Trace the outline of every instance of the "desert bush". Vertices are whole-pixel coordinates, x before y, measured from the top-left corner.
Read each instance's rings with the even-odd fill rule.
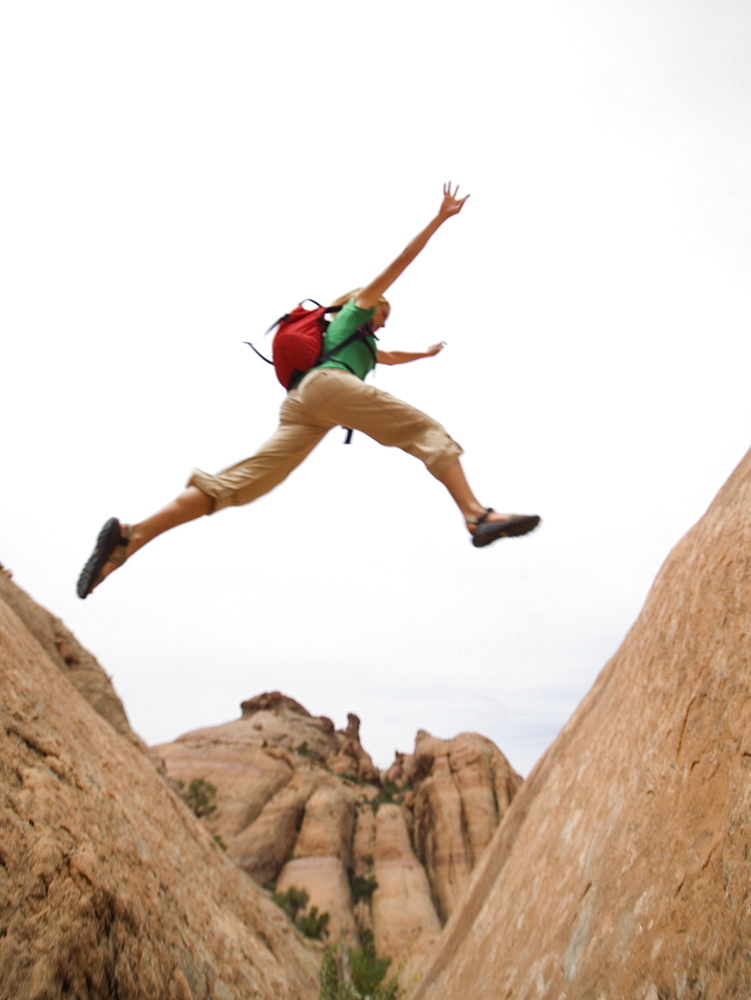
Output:
[[[357,875],[352,868],[348,868],[348,876],[353,902],[356,903],[362,900],[369,902],[375,890],[378,886],[377,881],[373,875]]]
[[[285,913],[294,924],[306,937],[316,940],[320,940],[327,936],[330,914],[326,911],[319,913],[318,908],[313,906],[308,913],[304,913],[309,901],[309,897],[306,891],[293,886],[283,893],[276,893],[272,895],[272,899]]]
[[[353,949],[342,947],[335,949],[329,948],[324,956],[319,977],[321,1000],[396,1000],[399,996],[399,989],[396,977],[384,982],[390,962],[387,958],[380,959],[376,956],[371,933],[362,932],[360,947]]]
[[[272,897],[273,902],[281,908],[286,914],[293,923],[299,913],[307,907],[309,900],[308,893],[304,890],[299,889],[293,886],[283,893],[275,893]]]
[[[296,927],[307,937],[314,940],[321,940],[328,935],[328,926],[330,918],[330,914],[326,911],[319,914],[317,906],[313,906],[308,912],[297,917],[294,922]]]
[[[217,789],[212,783],[200,778],[191,780],[187,788],[182,780],[177,779],[174,783],[183,799],[196,816],[200,818],[208,816],[216,810],[216,803]]]

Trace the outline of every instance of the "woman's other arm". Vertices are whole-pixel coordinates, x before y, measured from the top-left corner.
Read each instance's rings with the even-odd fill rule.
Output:
[[[444,341],[433,345],[423,352],[383,351],[377,350],[377,361],[379,364],[392,365],[396,365],[434,356],[441,352],[446,345]]]

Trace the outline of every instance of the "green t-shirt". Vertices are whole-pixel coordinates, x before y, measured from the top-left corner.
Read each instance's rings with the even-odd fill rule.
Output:
[[[354,300],[349,300],[336,315],[330,324],[323,338],[323,354],[335,353],[335,356],[312,369],[334,368],[350,371],[363,381],[375,366],[376,338],[371,332],[362,339],[355,339],[340,351],[336,351],[337,346],[358,329],[371,320],[375,313],[375,308],[366,309],[356,306]]]

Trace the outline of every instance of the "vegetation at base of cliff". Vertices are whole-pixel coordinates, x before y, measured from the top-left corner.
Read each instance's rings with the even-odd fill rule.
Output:
[[[372,933],[364,931],[360,934],[361,942],[360,947],[353,949],[343,946],[336,948],[329,948],[324,956],[319,977],[321,1000],[386,1000],[397,1000],[400,993],[397,978],[393,977],[386,982],[384,980],[390,964],[390,958],[378,959],[375,953]]]
[[[217,788],[212,783],[200,778],[191,780],[187,788],[182,780],[175,780],[174,784],[184,801],[197,817],[202,818],[212,814],[217,808],[216,802]]]
[[[272,895],[272,901],[281,908],[292,922],[306,937],[316,940],[321,940],[328,935],[328,926],[330,919],[330,915],[327,911],[319,913],[318,908],[314,906],[306,913],[304,912],[309,902],[309,897],[306,891],[293,886],[283,893],[276,893]]]

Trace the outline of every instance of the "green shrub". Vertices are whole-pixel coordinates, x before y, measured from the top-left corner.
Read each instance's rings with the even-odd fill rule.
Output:
[[[339,778],[344,781],[354,784],[362,786],[368,784],[361,778],[344,773],[342,773],[335,775]]]
[[[309,901],[308,893],[304,890],[291,886],[286,892],[272,894],[272,901],[281,908],[298,929],[307,937],[315,940],[319,940],[328,935],[328,926],[331,915],[327,912],[319,913],[318,908],[313,906],[308,913],[304,913]]]
[[[336,950],[329,948],[324,957],[319,977],[321,1000],[386,1000],[397,1000],[399,993],[397,978],[393,977],[387,982],[383,982],[390,963],[390,959],[380,959],[376,956],[372,941],[372,935],[365,931],[361,936],[361,945],[355,949],[341,947]]]
[[[272,897],[273,902],[281,908],[291,921],[295,921],[299,912],[304,910],[307,906],[309,901],[309,897],[306,891],[291,886],[286,892],[279,894],[275,893]]]
[[[337,960],[339,956],[329,947],[324,956],[319,974],[320,996],[321,1000],[354,1000],[354,995],[351,989],[345,982]]]
[[[310,747],[307,741],[304,741],[296,747],[296,752],[302,756],[319,763],[323,763],[324,758],[317,752]]]
[[[353,901],[355,904],[361,900],[369,902],[375,890],[378,886],[377,881],[373,875],[357,875],[351,867],[348,871],[349,882]]]
[[[296,927],[307,937],[314,940],[321,940],[328,935],[328,927],[330,915],[327,911],[319,914],[317,906],[313,906],[308,913],[297,917],[294,922]]]
[[[390,997],[396,993],[396,979],[387,984],[381,985],[391,963],[389,958],[377,958],[375,951],[372,932],[360,934],[361,940],[360,946],[349,953],[350,967],[353,985],[360,995],[364,997]]]
[[[380,805],[385,804],[390,804],[396,801],[396,797],[400,792],[399,787],[393,781],[385,781],[382,786],[377,796],[370,801],[371,806],[376,813]]]
[[[182,798],[195,815],[200,818],[208,816],[216,810],[216,803],[217,789],[212,783],[200,778],[190,780],[191,781],[186,789],[184,781],[178,780],[174,782]]]

